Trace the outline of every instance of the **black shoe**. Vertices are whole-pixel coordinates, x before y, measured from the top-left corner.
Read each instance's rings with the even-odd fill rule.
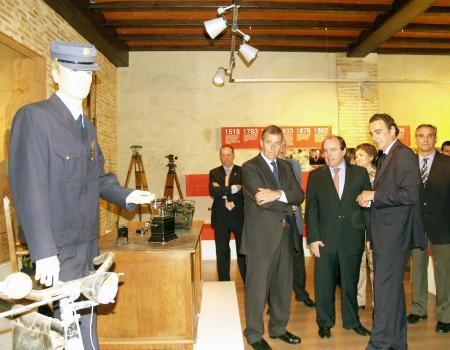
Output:
[[[319,327],[319,331],[318,332],[319,336],[323,339],[327,339],[331,337],[331,329],[328,327]]]
[[[301,338],[293,334],[288,331],[285,331],[287,332],[283,334],[278,336],[270,336],[270,338],[275,339],[279,339],[289,344],[300,344],[301,342]]]
[[[272,349],[268,343],[267,344],[266,340],[262,338],[262,339],[254,343],[250,344],[254,350],[272,350]]]
[[[420,321],[427,319],[427,315],[421,316],[422,315],[411,314],[407,316],[407,322],[411,324],[415,324],[419,322]]]
[[[436,325],[435,331],[438,333],[442,334],[447,333],[450,331],[450,323],[446,323],[438,321]]]
[[[311,308],[316,306],[316,303],[309,297],[305,298],[307,299],[298,299],[296,298],[297,301],[302,302],[303,302],[306,307],[310,307]]]
[[[364,311],[365,309],[365,305],[360,305],[362,306],[358,306],[358,311]]]
[[[359,335],[364,336],[370,336],[371,334],[371,332],[363,326],[360,323],[359,325],[351,329]]]

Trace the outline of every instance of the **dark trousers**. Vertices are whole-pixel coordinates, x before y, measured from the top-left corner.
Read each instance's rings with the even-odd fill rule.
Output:
[[[411,313],[422,316],[427,315],[428,281],[428,276],[427,271],[429,259],[428,250],[428,245],[432,250],[432,257],[434,268],[434,278],[436,286],[436,319],[441,322],[450,323],[450,244],[434,244],[427,239],[427,247],[423,250],[417,247],[411,251],[412,261],[412,298]]]
[[[98,243],[97,239],[85,243],[62,247],[59,250],[58,257],[60,261],[60,270],[59,279],[64,282],[80,278],[88,275],[90,271],[93,271],[93,258],[99,254]],[[90,309],[79,310],[78,312],[81,316],[79,320],[81,333],[83,344],[85,350],[99,349],[97,333],[97,317],[95,307],[92,314]],[[58,306],[55,307],[55,316],[60,318],[60,311]],[[91,343],[91,338],[92,338],[93,347]],[[90,326],[92,321],[92,327]]]
[[[244,334],[249,344],[253,344],[261,339],[264,333],[264,323],[263,318],[264,310],[268,295],[270,294],[270,309],[269,336],[277,336],[285,333],[290,314],[290,309],[293,278],[292,273],[293,269],[292,256],[294,250],[292,236],[290,229],[284,229],[281,241],[274,254],[270,256],[246,256],[246,265],[247,269],[245,285],[245,304],[246,326]]]
[[[230,249],[229,244],[231,235],[231,231],[233,231],[235,239],[237,259],[239,270],[243,281],[245,281],[246,267],[245,260],[245,256],[239,253],[242,234],[242,226],[238,225],[234,225],[230,223],[229,225],[215,225],[214,228],[215,242],[216,250],[217,266],[219,281],[230,281]]]
[[[305,259],[303,245],[302,237],[300,237],[299,247],[298,252],[294,250],[293,257],[293,289],[297,300],[305,300],[309,298],[309,295],[305,288],[306,288],[306,280]]]
[[[408,252],[401,252],[394,254],[378,254],[374,251],[373,255],[374,259],[374,322],[370,342],[365,350],[384,349],[396,349],[407,350],[407,328],[404,286],[403,282],[408,256]]]
[[[352,255],[340,249],[336,253],[328,255],[322,253],[320,257],[315,259],[315,287],[316,309],[316,322],[319,327],[328,327],[330,328],[334,326],[336,317],[335,312],[335,292],[338,276],[340,276],[341,296],[341,310],[343,325],[344,329],[352,329],[360,324],[358,313],[357,298],[357,287],[359,276],[359,271],[362,253]]]

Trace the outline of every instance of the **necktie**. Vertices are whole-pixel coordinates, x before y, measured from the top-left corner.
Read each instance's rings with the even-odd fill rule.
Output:
[[[334,185],[339,196],[339,171],[340,169],[338,168],[334,168],[334,174],[333,179]]]
[[[230,212],[234,207],[235,206],[233,201],[228,201],[227,197],[225,197],[225,206]],[[229,186],[229,181],[231,173],[231,169],[225,169],[226,176],[225,179],[225,186]]]
[[[423,158],[423,161],[422,166],[420,170],[420,174],[422,181],[423,185],[425,186],[427,181],[428,175],[428,166],[427,164],[428,158]]]
[[[81,135],[83,136],[83,128],[84,130],[83,123],[83,116],[80,114],[78,118],[76,119],[76,123],[78,127],[80,130]]]
[[[229,181],[231,173],[231,169],[225,169],[226,176],[225,179],[225,186],[229,186]]]
[[[386,154],[384,153],[382,153],[379,159],[378,164],[378,169],[381,168],[382,165],[386,157]]]
[[[280,181],[279,174],[276,161],[272,161],[271,164],[273,168],[273,173],[278,185],[279,187],[280,185]]]

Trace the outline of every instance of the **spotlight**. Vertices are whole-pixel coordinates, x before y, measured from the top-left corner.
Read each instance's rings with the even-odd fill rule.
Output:
[[[254,60],[259,50],[247,44],[251,37],[239,30],[237,23],[238,15],[238,11],[240,7],[240,0],[233,0],[233,4],[225,7],[219,7],[217,11],[219,18],[209,20],[204,22],[205,29],[209,36],[214,39],[227,28],[227,22],[225,16],[226,11],[233,9],[233,19],[231,25],[231,38],[230,57],[228,69],[222,67],[218,68],[213,78],[213,83],[217,86],[223,86],[225,77],[225,75],[229,75],[229,82],[234,82],[232,77],[235,64],[236,40],[236,36],[239,34],[243,38],[243,42],[238,51],[244,60],[249,63]]]
[[[224,83],[224,82],[226,71],[223,67],[219,67],[216,72],[213,78],[213,83],[218,86],[222,86]]]
[[[259,51],[259,50],[251,46],[244,42],[240,47],[239,50],[239,52],[248,63],[250,63],[256,56]]]
[[[218,18],[206,21],[204,23],[205,28],[208,34],[211,38],[212,39],[214,39],[221,33],[226,29],[227,25],[226,19],[224,17],[220,17]]]

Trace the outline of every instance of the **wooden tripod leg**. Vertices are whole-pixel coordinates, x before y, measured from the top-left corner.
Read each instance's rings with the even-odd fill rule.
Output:
[[[145,172],[141,155],[138,155],[137,162],[137,163],[139,170],[141,177],[140,175],[141,187],[144,189],[142,190],[148,191],[148,183],[147,181]],[[147,204],[150,216],[152,212],[150,204]]]
[[[178,192],[180,199],[184,199],[184,198],[181,188],[178,178],[176,171],[173,175],[174,177]]]
[[[172,173],[168,171],[167,175],[165,187],[164,192],[164,197],[171,198],[173,198],[174,188],[174,177]]]
[[[135,188],[138,190],[142,190],[142,179],[141,181],[142,175],[139,161],[140,155],[136,155],[135,158]],[[137,205],[139,222],[142,221],[142,216],[141,205],[139,204]]]
[[[130,162],[124,187],[126,187],[128,186],[131,175],[132,170],[135,163],[135,158],[133,155],[130,160]],[[116,224],[116,228],[118,228],[120,219],[121,209],[122,208],[118,207],[117,217]]]

